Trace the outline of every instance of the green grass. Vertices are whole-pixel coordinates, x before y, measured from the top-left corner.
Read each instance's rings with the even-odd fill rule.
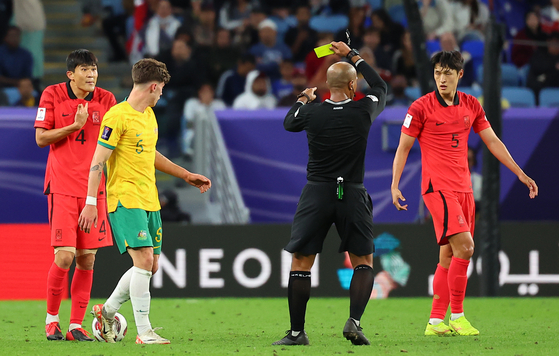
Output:
[[[467,298],[465,306],[469,319],[482,333],[477,337],[424,337],[423,332],[429,316],[430,302],[429,298],[371,300],[361,322],[372,346],[354,346],[342,337],[342,329],[348,316],[348,299],[328,298],[311,298],[308,306],[306,330],[310,339],[311,346],[281,347],[269,345],[283,336],[289,325],[286,299],[156,299],[152,300],[151,321],[153,326],[164,326],[160,333],[171,340],[171,345],[138,345],[134,343],[136,333],[130,303],[125,304],[121,310],[129,322],[128,334],[122,342],[115,344],[98,343],[48,342],[44,333],[45,301],[0,301],[0,355],[204,355],[375,355],[559,355],[559,298],[499,298],[493,299]],[[60,308],[63,332],[68,326],[70,303],[66,300]],[[90,331],[92,318],[87,314],[84,326]],[[103,301],[95,300],[89,305]]]

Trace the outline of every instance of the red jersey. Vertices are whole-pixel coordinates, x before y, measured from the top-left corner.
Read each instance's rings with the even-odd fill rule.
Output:
[[[422,160],[422,193],[425,194],[432,191],[447,190],[459,192],[472,192],[468,162],[468,138],[472,127],[476,133],[490,127],[482,107],[476,98],[457,90],[453,105],[449,107],[436,89],[435,91],[425,95],[418,99],[410,106],[402,127],[402,132],[418,139],[421,148]]]
[[[84,127],[51,145],[46,168],[44,190],[45,194],[57,193],[77,197],[86,197],[91,161],[95,150],[103,116],[116,102],[114,95],[108,91],[97,87],[84,99],[78,99],[73,92],[69,82],[48,86],[44,91],[41,97],[34,127],[36,128],[53,129],[64,127],[74,123],[78,104],[88,104],[88,117]],[[102,196],[104,189],[104,177],[99,192]]]

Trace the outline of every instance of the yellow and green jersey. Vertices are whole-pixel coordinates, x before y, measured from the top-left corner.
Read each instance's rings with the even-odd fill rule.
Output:
[[[133,109],[128,102],[124,101],[112,107],[105,115],[103,119],[103,126],[99,133],[98,144],[113,150],[112,154],[107,163],[108,176],[107,181],[107,194],[108,212],[114,212],[119,202],[126,208],[131,209],[135,208],[150,211],[159,211],[160,207],[156,185],[155,170],[156,145],[158,137],[158,125],[153,111],[150,106],[142,113]]]

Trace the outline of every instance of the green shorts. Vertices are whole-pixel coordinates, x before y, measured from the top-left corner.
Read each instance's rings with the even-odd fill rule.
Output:
[[[162,223],[159,211],[146,211],[142,209],[127,209],[119,202],[116,210],[108,215],[114,238],[121,254],[125,253],[128,247],[132,248],[153,247],[155,254],[161,254],[162,236]]]

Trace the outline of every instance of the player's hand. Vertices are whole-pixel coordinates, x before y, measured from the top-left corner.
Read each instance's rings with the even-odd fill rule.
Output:
[[[211,181],[206,177],[202,175],[198,174],[191,173],[186,179],[185,177],[185,181],[191,185],[197,187],[201,191],[199,192],[204,193],[211,188]]]
[[[538,187],[536,184],[536,182],[525,174],[518,176],[519,180],[529,188],[529,195],[531,199],[535,198],[538,194]]]
[[[78,130],[82,128],[85,124],[87,120],[88,116],[88,103],[86,103],[85,106],[81,104],[78,105],[75,117],[75,124]]]
[[[312,102],[312,101],[316,99],[316,95],[315,92],[317,89],[317,87],[313,87],[311,88],[307,88],[301,92],[305,94],[310,98],[310,101],[306,101],[306,103]],[[302,97],[298,99],[299,101],[303,100],[307,100],[305,96]]]
[[[79,217],[78,223],[79,229],[88,233],[91,231],[92,224],[97,229],[97,207],[93,205],[88,205],[86,204],[81,213]]]
[[[351,49],[346,43],[339,41],[341,42],[331,42],[330,50],[334,51],[335,54],[344,57],[348,56],[347,55],[351,50]]]
[[[399,201],[399,200],[406,201],[406,200],[403,196],[400,190],[396,188],[392,188],[391,191],[393,203],[398,210],[407,210],[408,205],[407,204],[402,206]]]

